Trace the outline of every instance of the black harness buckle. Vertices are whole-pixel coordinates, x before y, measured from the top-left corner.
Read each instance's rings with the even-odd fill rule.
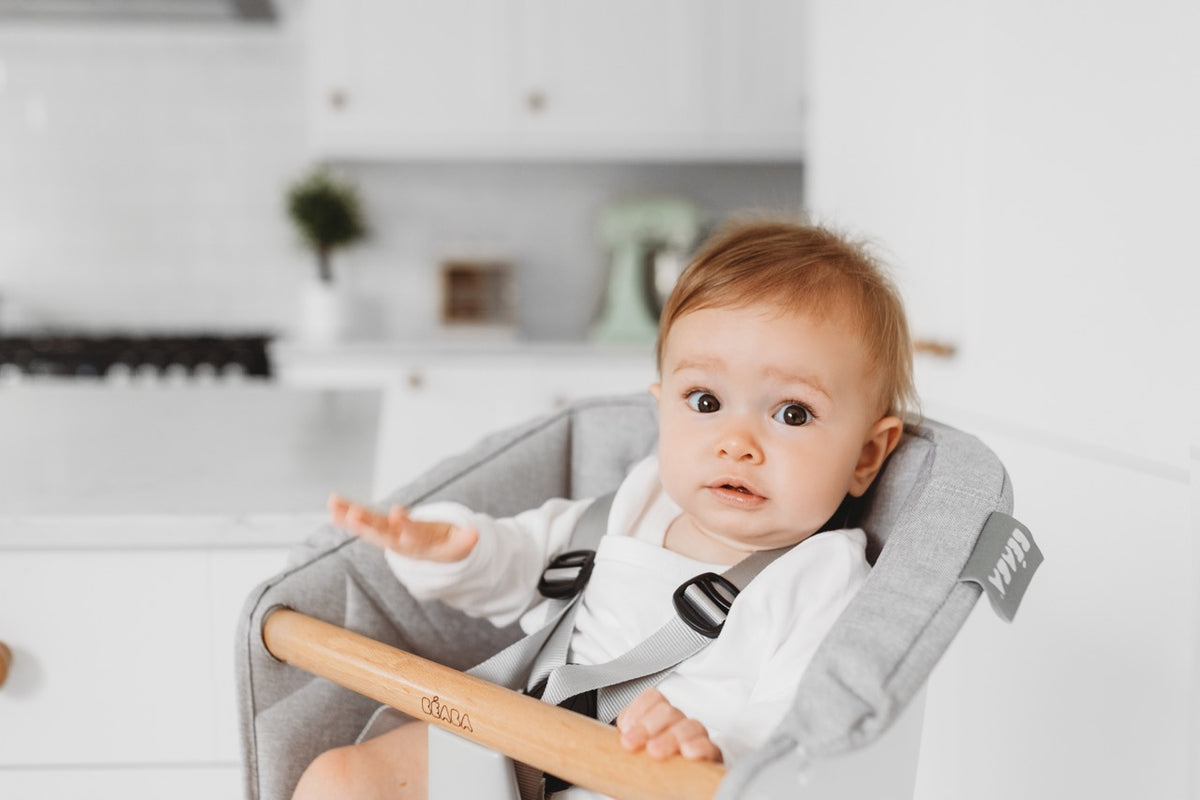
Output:
[[[726,618],[739,591],[737,587],[722,576],[710,572],[698,575],[678,587],[673,596],[674,604],[678,614],[689,627],[708,638],[717,638],[721,631]]]
[[[590,578],[594,564],[595,552],[591,550],[577,550],[563,553],[553,559],[544,571],[537,587],[539,592],[547,598],[560,599],[570,598],[582,591]]]

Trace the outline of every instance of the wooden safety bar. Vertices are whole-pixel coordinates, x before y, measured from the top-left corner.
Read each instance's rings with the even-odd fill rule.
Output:
[[[502,753],[577,784],[621,800],[706,800],[714,795],[726,771],[719,765],[676,757],[657,762],[643,752],[631,753],[621,746],[616,728],[540,701],[291,610],[280,609],[270,613],[263,625],[263,637],[267,650],[278,659]]]

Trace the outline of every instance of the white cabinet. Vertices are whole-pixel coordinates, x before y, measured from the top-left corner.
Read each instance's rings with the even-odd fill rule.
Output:
[[[199,800],[242,795],[233,653],[240,612],[252,588],[286,567],[286,553],[325,521],[324,500],[333,488],[355,494],[368,492],[379,412],[379,393],[289,390],[271,386],[118,388],[71,383],[7,387],[0,397],[0,567],[0,639],[13,650],[11,669],[0,691],[0,797],[54,800],[93,797]]]
[[[702,72],[705,82],[704,91],[710,95],[708,108],[711,140],[715,148],[736,150],[741,143],[768,151],[797,152],[804,141],[807,105],[807,63],[805,3],[798,0],[740,0],[735,3],[718,1],[710,11]]]
[[[1196,58],[1179,37],[1190,28],[1180,4],[1153,15],[1123,4],[1092,4],[1086,25],[1066,5],[984,2],[848,3],[815,0],[812,20],[813,73],[808,198],[816,213],[881,241],[907,294],[917,335],[953,341],[959,352],[952,360],[921,359],[918,382],[932,416],[984,435],[1012,472],[1017,516],[1030,525],[1047,558],[1013,627],[997,623],[983,604],[931,679],[918,797],[1183,797],[1196,788],[1195,753],[1200,743],[1195,726],[1198,568],[1187,506],[1188,371],[1196,362],[1196,337],[1186,329],[1196,297],[1178,257],[1193,246],[1187,215],[1197,177],[1186,125],[1146,126],[1145,119],[1183,120],[1192,110],[1178,105]]]
[[[743,6],[708,0],[664,0],[650,4],[624,0],[600,4],[576,0],[457,0],[435,4],[398,0],[314,0],[310,7],[310,107],[314,146],[319,156],[349,158],[517,157],[522,158],[797,159],[802,154],[803,84],[801,3],[796,0],[756,0]]]
[[[1169,14],[1152,20],[1131,8],[1104,6],[1082,30],[1069,10],[1000,3],[814,3],[812,113],[807,197],[817,214],[881,242],[907,295],[916,335],[952,341],[958,356],[948,364],[923,364],[921,391],[934,398],[1081,449],[1138,460],[1173,473],[1185,468],[1186,366],[1196,363],[1196,337],[1187,330],[1196,290],[1177,256],[1193,245],[1180,210],[1192,203],[1192,145],[1177,136],[1183,125],[1157,130],[1143,120],[1175,117],[1187,73],[1174,63],[1178,51],[1161,45],[1159,36],[1176,33]]]
[[[625,0],[603,3],[551,0],[523,0],[511,6],[518,28],[518,82],[527,97],[527,114],[522,116],[521,138],[532,146],[551,148],[567,146],[587,150],[662,148],[693,138],[705,126],[702,52],[704,19],[691,0],[665,0],[653,3]]]
[[[241,605],[253,586],[284,568],[286,547],[218,550],[190,549],[40,550],[8,551],[0,559],[0,636],[13,650],[13,666],[0,694],[0,796],[52,798],[95,796],[151,799],[173,777],[171,796],[198,799],[214,796],[236,796],[240,791],[240,751],[231,653]]]
[[[583,398],[645,391],[655,377],[651,358],[620,358],[564,359],[510,356],[506,358],[466,360],[456,364],[433,365],[413,370],[385,391],[376,456],[373,494],[377,499],[410,481],[439,460],[465,450],[490,433],[525,422]]]
[[[272,370],[282,384],[299,389],[382,389],[383,395],[374,465],[373,500],[408,482],[441,459],[464,450],[488,434],[563,408],[572,401],[591,397],[620,395],[646,391],[657,376],[653,350],[648,346],[599,346],[565,343],[450,343],[404,344],[380,342],[352,342],[324,347],[278,340],[271,345]]]
[[[512,96],[514,59],[506,4],[489,0],[454,0],[420,4],[382,0],[316,0],[310,4],[311,57],[310,106],[315,148],[324,155],[373,155],[393,151],[428,152],[471,148],[484,141],[506,141],[511,137],[520,110]]]

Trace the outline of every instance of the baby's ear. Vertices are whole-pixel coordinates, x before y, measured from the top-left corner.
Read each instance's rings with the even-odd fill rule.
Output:
[[[870,430],[864,444],[855,468],[849,493],[855,497],[860,497],[866,492],[881,469],[886,459],[898,444],[903,430],[903,422],[896,416],[886,416],[879,420]]]
[[[654,382],[648,387],[650,393],[654,398],[657,402],[659,400],[661,391],[661,382]]]

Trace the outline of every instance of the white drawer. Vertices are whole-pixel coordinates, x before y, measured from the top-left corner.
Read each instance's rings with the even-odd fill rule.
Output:
[[[240,767],[232,764],[198,767],[103,768],[31,769],[7,769],[0,766],[0,797],[16,800],[90,800],[94,798],[111,798],[118,800],[231,800],[244,796]]]
[[[251,586],[283,567],[283,549],[258,550],[10,551],[0,554],[0,636],[13,650],[14,658],[8,681],[0,690],[0,770],[9,767],[223,763],[237,764],[238,752],[232,652],[237,613]]]

